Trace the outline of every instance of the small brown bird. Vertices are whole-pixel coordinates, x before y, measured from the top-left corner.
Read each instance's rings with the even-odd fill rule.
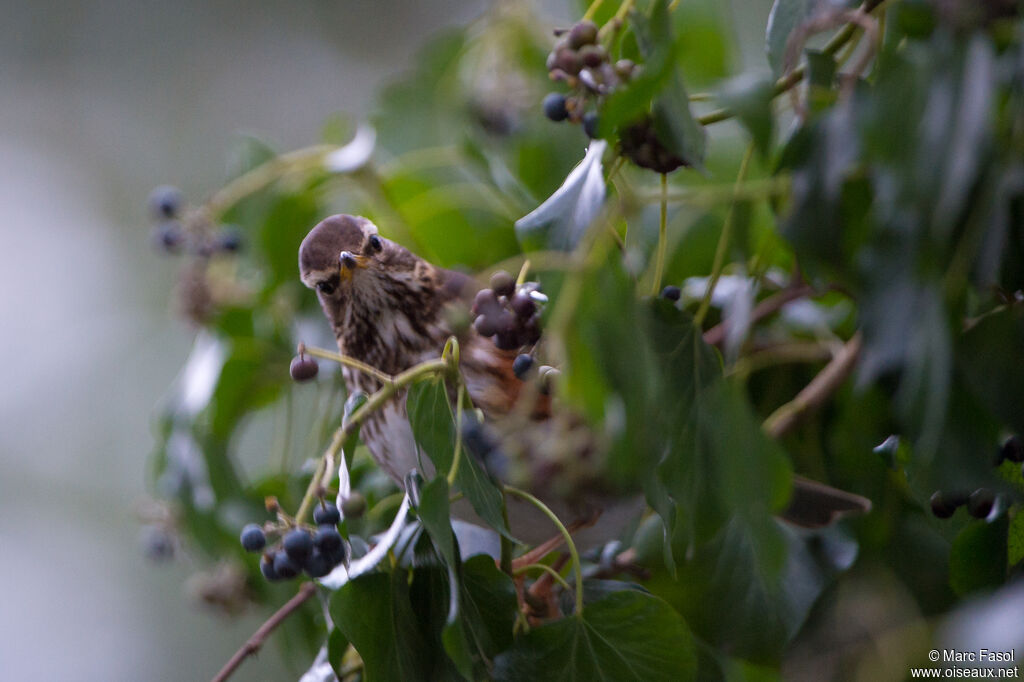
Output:
[[[446,340],[454,333],[448,305],[468,307],[477,290],[471,277],[431,265],[398,244],[379,236],[376,225],[364,218],[338,214],[322,221],[311,230],[300,246],[299,265],[302,283],[316,291],[324,312],[333,329],[341,352],[393,376],[425,360],[439,357]],[[493,341],[469,328],[462,336],[460,366],[470,398],[489,420],[506,416],[514,406],[524,385],[511,370],[517,351],[499,349]],[[400,393],[386,406],[369,417],[361,426],[361,436],[377,463],[400,485],[408,471],[421,465],[406,410],[406,394]],[[803,526],[824,525],[843,513],[865,511],[871,505],[863,498],[799,478],[794,483],[794,503],[786,517]],[[581,531],[578,540],[583,545],[614,537],[615,529],[643,507],[638,499],[571,504],[544,498],[566,522],[601,514],[598,526]],[[533,508],[515,499],[509,500],[512,534],[533,545],[553,535],[551,524]],[[346,366],[342,369],[347,388],[369,394],[381,387],[378,379]],[[474,520],[467,505],[453,509],[457,515]]]

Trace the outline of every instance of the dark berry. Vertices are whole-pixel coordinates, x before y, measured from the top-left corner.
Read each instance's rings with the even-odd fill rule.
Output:
[[[315,550],[305,563],[304,568],[306,572],[310,577],[317,578],[325,576],[331,572],[336,563],[332,563],[330,556]]]
[[[518,292],[510,299],[510,305],[513,310],[520,319],[528,319],[536,310],[536,305],[529,295],[523,292]]]
[[[240,540],[243,547],[246,551],[253,552],[259,552],[266,546],[266,537],[262,529],[258,524],[250,523],[245,526],[241,531]]]
[[[607,52],[603,46],[597,45],[586,45],[579,50],[579,56],[584,66],[592,68],[600,67],[603,62],[607,59]]]
[[[475,320],[473,325],[476,331],[482,336],[488,337],[494,335],[497,330],[491,318],[486,315],[480,314]]]
[[[344,563],[347,564],[350,553],[350,549],[347,543],[343,542],[335,549],[330,551],[321,551],[321,552],[333,566]]]
[[[294,381],[303,382],[313,379],[318,375],[318,364],[314,358],[301,354],[293,358],[290,365],[290,374]]]
[[[302,564],[304,563],[305,558],[301,561],[294,559],[287,552],[280,551],[275,554],[273,561],[273,570],[280,579],[290,579],[295,577],[300,573]]]
[[[568,75],[575,76],[581,71],[582,63],[579,54],[576,50],[568,47],[561,47],[556,50],[555,61],[556,71],[561,71]]]
[[[470,413],[465,413],[461,431],[462,431],[462,442],[468,452],[478,457],[483,458],[497,447],[497,444],[491,435],[481,423]]]
[[[1019,436],[1015,435],[1009,438],[1003,445],[1001,449],[1001,455],[1003,460],[1008,460],[1012,462],[1019,463],[1024,462],[1024,441]]]
[[[548,94],[543,101],[543,110],[545,115],[551,120],[557,122],[564,121],[569,115],[566,105],[566,99],[562,94],[553,92]]]
[[[342,503],[342,510],[346,518],[358,518],[362,516],[366,509],[367,505],[365,497],[360,492],[352,492]]]
[[[679,286],[669,285],[663,288],[660,294],[661,297],[674,302],[679,300],[681,296],[681,290]]]
[[[954,513],[957,507],[946,498],[941,491],[937,491],[930,497],[930,503],[933,514],[938,518],[943,519],[951,517]]]
[[[173,218],[177,216],[180,210],[183,199],[181,191],[175,187],[166,185],[162,185],[153,189],[149,196],[148,201],[149,208],[154,218]]]
[[[341,519],[338,509],[333,503],[327,502],[315,507],[313,513],[313,520],[318,525],[335,525],[339,523]]]
[[[499,304],[495,292],[491,289],[486,288],[478,291],[475,297],[472,309],[473,314],[479,314],[493,311],[497,309]]]
[[[979,488],[972,493],[969,497],[967,503],[968,512],[975,518],[983,519],[988,517],[992,511],[996,497],[994,491],[984,488]]]
[[[275,554],[266,554],[261,557],[260,564],[260,568],[261,572],[268,581],[277,581],[282,579],[275,569]]]
[[[239,251],[242,247],[243,243],[243,239],[240,231],[234,228],[227,228],[217,238],[215,246],[216,250],[224,252],[233,253]]]
[[[284,535],[282,545],[288,556],[300,564],[307,559],[313,548],[313,543],[312,538],[308,532],[302,529],[297,528],[290,531]]]
[[[324,525],[319,527],[313,536],[313,543],[314,547],[322,552],[334,552],[342,545],[343,541],[341,536],[333,525]]]
[[[520,354],[515,359],[513,363],[513,371],[516,377],[522,381],[533,366],[534,361],[532,356],[528,354]]]
[[[491,278],[490,282],[493,292],[499,296],[512,296],[515,290],[515,279],[507,272],[502,270],[494,273]]]
[[[597,112],[589,112],[584,115],[582,122],[584,131],[589,138],[594,139],[598,137],[599,120]]]
[[[184,233],[181,226],[177,221],[170,220],[161,222],[154,228],[153,239],[155,246],[160,249],[169,253],[175,253],[179,251],[184,241]]]
[[[578,49],[583,46],[595,43],[598,36],[598,28],[594,22],[590,21],[581,21],[573,26],[568,35],[568,45],[574,49]]]

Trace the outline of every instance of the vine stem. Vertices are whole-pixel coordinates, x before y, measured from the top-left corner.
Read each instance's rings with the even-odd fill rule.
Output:
[[[460,381],[456,402],[456,413],[455,417],[456,425],[456,440],[455,444],[452,464],[447,479],[449,487],[454,486],[462,457],[462,438],[463,410],[462,405],[465,393],[465,385]]]
[[[581,21],[585,21],[592,20],[597,11],[602,5],[604,0],[594,0],[589,6],[583,16]]]
[[[835,392],[852,371],[859,356],[862,345],[862,334],[858,331],[835,355],[831,361],[797,395],[794,399],[781,406],[766,419],[762,426],[765,433],[776,440],[787,433],[807,414],[819,406]]]
[[[256,630],[254,634],[235,653],[211,681],[214,682],[223,682],[229,678],[246,658],[258,652],[270,634],[286,619],[304,603],[316,593],[316,585],[312,582],[305,582],[299,589],[298,593],[287,602]]]
[[[206,212],[214,218],[218,218],[244,198],[262,189],[282,177],[285,173],[311,169],[322,165],[325,157],[339,148],[335,145],[314,145],[283,154],[270,159],[233,180],[216,192],[205,204]]]
[[[352,357],[317,347],[304,346],[300,349],[300,353],[305,352],[312,356],[333,361],[343,365],[351,367],[369,375],[373,377],[384,384],[394,381],[394,377],[375,368]]]
[[[700,327],[709,309],[713,293],[721,274],[724,264],[725,256],[735,219],[735,209],[737,203],[734,199],[729,205],[714,256],[711,274],[704,295],[694,319],[695,325]],[[741,162],[735,185],[736,189],[741,187],[747,174],[754,149],[754,143],[749,143]],[[738,193],[734,191],[734,197]]]
[[[667,248],[667,174],[661,173],[661,196],[660,205],[659,236],[656,255],[655,271],[653,281],[652,295],[657,296],[660,290],[664,271],[664,267]]]
[[[576,580],[575,593],[575,612],[577,617],[581,617],[583,610],[583,582],[582,569],[579,555],[571,535],[563,524],[549,507],[528,492],[507,485],[503,487],[505,492],[521,498],[534,506],[549,518],[561,534],[569,550],[572,561]]]
[[[316,498],[318,489],[322,486],[324,477],[327,473],[327,463],[335,459],[347,436],[373,412],[381,407],[401,389],[423,378],[443,373],[450,370],[450,361],[444,357],[423,362],[393,377],[374,393],[369,398],[364,404],[353,412],[341,427],[336,430],[331,442],[311,480],[295,517],[296,523],[301,523],[309,512]]]
[[[547,565],[538,563],[533,563],[516,569],[514,573],[518,576],[527,572],[530,570],[540,569],[547,573],[566,590],[570,590],[572,588],[565,579],[556,571],[551,567]]]

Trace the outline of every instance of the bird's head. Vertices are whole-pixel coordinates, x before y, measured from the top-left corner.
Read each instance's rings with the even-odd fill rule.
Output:
[[[377,227],[366,218],[342,214],[329,217],[317,224],[304,239],[299,249],[299,265],[301,281],[307,286],[316,290],[326,311],[336,311],[349,305],[353,300],[364,299],[363,303],[371,304],[373,299],[388,289],[387,283],[413,278],[420,260],[401,246],[380,236]]]

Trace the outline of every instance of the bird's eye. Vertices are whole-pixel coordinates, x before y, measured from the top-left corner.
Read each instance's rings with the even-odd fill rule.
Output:
[[[325,280],[320,281],[315,285],[318,291],[326,295],[331,295],[336,290],[338,283],[338,276],[333,276]]]
[[[369,236],[368,243],[368,247],[370,251],[377,252],[381,251],[383,247],[383,243],[381,238],[378,235],[374,234]]]

